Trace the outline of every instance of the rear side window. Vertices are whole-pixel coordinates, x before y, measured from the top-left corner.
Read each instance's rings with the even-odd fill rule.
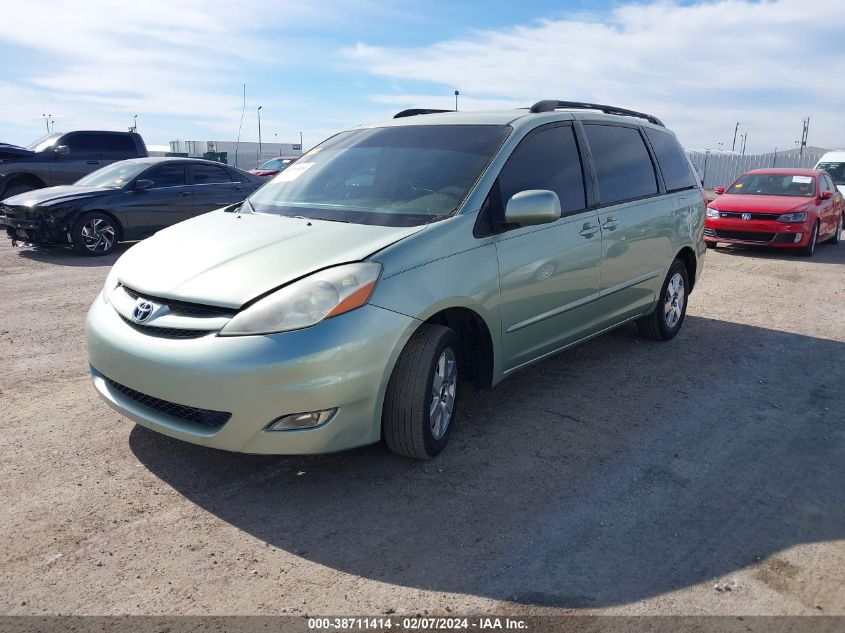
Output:
[[[195,164],[192,167],[194,184],[231,183],[232,180],[227,169],[211,165]]]
[[[525,190],[540,189],[554,191],[560,199],[562,215],[586,208],[584,183],[578,149],[573,130],[569,125],[542,129],[528,136],[516,148],[501,171],[499,178],[500,195],[503,209],[507,204],[508,200],[515,194]]]
[[[692,187],[696,185],[695,181],[685,154],[674,136],[666,132],[651,128],[644,128],[645,133],[651,144],[655,154],[668,192]]]
[[[648,151],[638,130],[634,128],[615,126],[588,124],[584,126],[598,180],[600,203],[605,205],[656,194],[657,186],[654,168]]]
[[[128,136],[117,134],[107,134],[102,136],[102,145],[104,157],[112,159],[118,159],[134,157],[137,155],[136,147],[132,139]]]
[[[143,174],[140,179],[145,179],[152,180],[154,184],[154,188],[181,186],[186,184],[185,166],[181,164],[164,164],[153,168]]]
[[[87,133],[74,133],[61,138],[58,145],[67,145],[71,153],[100,154],[100,139],[98,135]]]

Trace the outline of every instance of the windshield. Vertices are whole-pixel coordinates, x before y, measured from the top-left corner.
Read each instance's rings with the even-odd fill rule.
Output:
[[[133,162],[122,161],[105,167],[91,173],[74,183],[74,186],[97,187],[101,187],[117,189],[122,187],[141,172],[150,166],[149,164],[141,162],[137,163]]]
[[[280,158],[276,158],[268,161],[259,166],[257,169],[262,170],[276,170],[280,171],[286,168],[294,159],[289,158],[285,159]]]
[[[799,197],[813,197],[815,193],[815,180],[813,176],[786,174],[747,174],[740,178],[728,189],[727,193],[749,195],[769,195]]]
[[[35,152],[39,152],[43,151],[49,147],[53,146],[55,142],[61,135],[60,133],[52,133],[41,137],[35,141],[26,146],[26,149]]]
[[[312,150],[274,178],[249,198],[252,207],[258,212],[364,224],[391,226],[413,226],[444,218],[456,211],[511,130],[509,126],[475,125],[428,125],[391,127],[348,131],[338,134]]]
[[[827,171],[833,179],[836,185],[845,185],[845,162],[825,162],[817,164],[816,169]]]

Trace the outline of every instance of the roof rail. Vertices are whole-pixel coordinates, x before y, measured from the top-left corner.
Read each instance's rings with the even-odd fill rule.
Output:
[[[530,109],[531,113],[553,112],[557,109],[580,109],[597,110],[607,114],[630,116],[644,119],[653,124],[665,127],[662,121],[652,115],[613,106],[590,103],[549,100],[541,100],[532,105]]]
[[[393,119],[428,114],[439,113],[454,112],[454,110],[428,109],[418,109],[408,109],[401,111],[394,115]]]

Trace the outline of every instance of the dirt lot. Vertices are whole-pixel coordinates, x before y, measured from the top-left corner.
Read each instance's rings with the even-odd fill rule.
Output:
[[[487,395],[464,394],[459,425],[445,454],[430,463],[408,462],[377,446],[332,456],[286,458],[226,454],[181,443],[134,426],[100,402],[88,380],[83,336],[83,316],[115,259],[82,259],[63,249],[12,249],[5,240],[0,247],[0,520],[0,612],[45,614],[184,613],[310,614],[595,612],[637,614],[845,614],[845,246],[821,246],[813,259],[741,249],[710,252],[681,335],[669,344],[646,342],[628,326],[516,375]]]

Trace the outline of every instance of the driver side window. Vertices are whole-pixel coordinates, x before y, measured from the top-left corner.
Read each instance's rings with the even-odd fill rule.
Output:
[[[187,184],[185,169],[185,165],[175,164],[166,164],[152,168],[140,176],[140,179],[153,180],[153,188],[158,188],[178,186],[182,186]]]

